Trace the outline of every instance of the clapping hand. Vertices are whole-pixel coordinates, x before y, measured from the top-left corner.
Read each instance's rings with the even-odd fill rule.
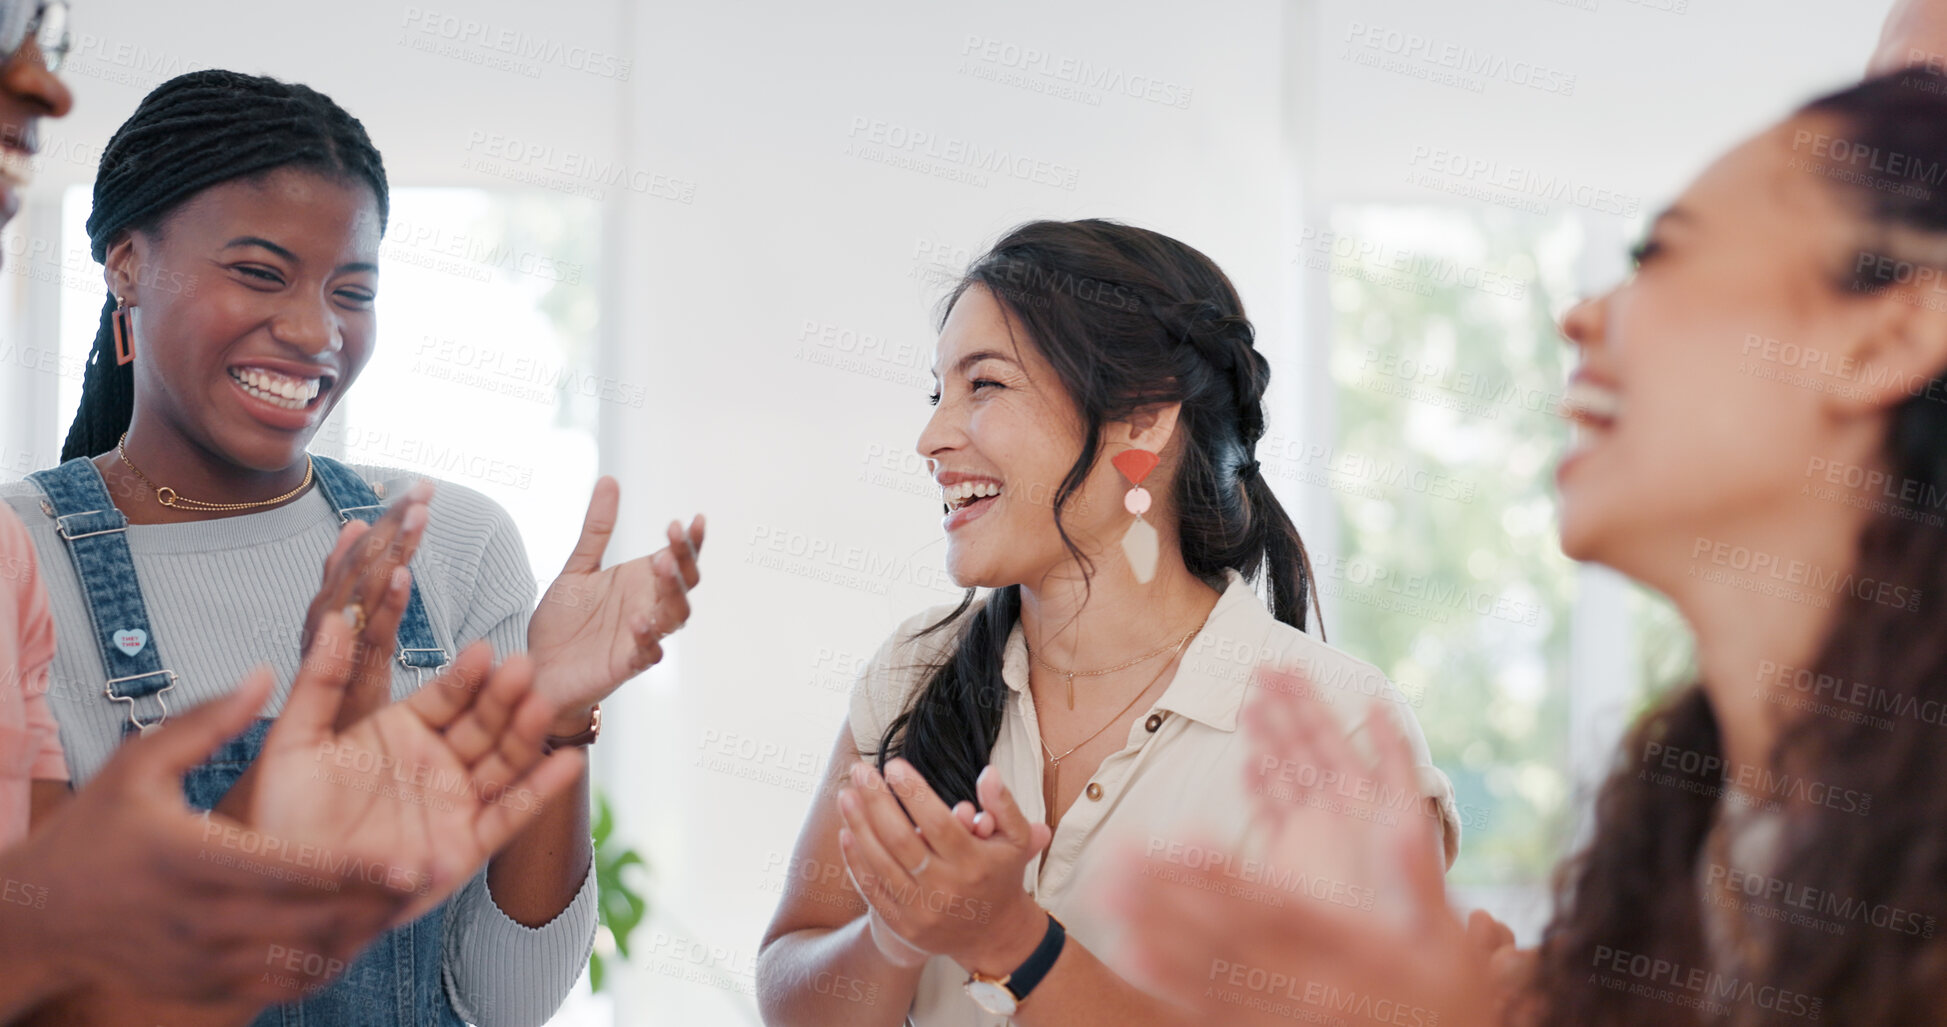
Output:
[[[540,811],[541,805],[579,779],[585,760],[580,749],[566,749],[544,757],[541,746],[556,709],[532,689],[532,665],[519,654],[493,669],[491,646],[481,641],[465,649],[447,670],[407,699],[386,706],[342,730],[335,726],[355,672],[357,649],[341,613],[327,613],[282,714],[268,734],[256,764],[257,778],[250,811],[251,827],[295,843],[314,845],[334,857],[364,860],[391,884],[412,889],[416,898],[393,922],[413,920],[444,901]]]
[[[1377,704],[1366,721],[1377,763],[1357,754],[1332,713],[1311,690],[1279,676],[1265,680],[1245,714],[1252,747],[1246,776],[1270,830],[1264,861],[1329,886],[1293,894],[1270,894],[1263,888],[1240,888],[1222,860],[1202,860],[1199,866],[1153,867],[1138,851],[1128,854],[1117,890],[1117,906],[1129,922],[1136,963],[1155,987],[1214,1022],[1242,1025],[1290,1024],[1293,1011],[1307,1008],[1365,1024],[1409,1022],[1395,1017],[1420,1016],[1448,1027],[1470,1027],[1498,1022],[1486,951],[1468,935],[1447,906],[1436,835],[1438,819],[1420,814],[1409,745]],[[1297,768],[1290,774],[1266,774],[1281,765]]]
[[[29,901],[8,907],[54,963],[54,989],[113,989],[112,1005],[142,1000],[237,1001],[249,1008],[290,999],[341,971],[356,952],[412,905],[414,893],[352,871],[348,863],[295,864],[296,845],[251,832],[232,819],[195,814],[185,805],[180,784],[183,774],[248,725],[271,693],[272,675],[261,670],[245,680],[234,693],[170,718],[166,725],[123,744],[98,774],[21,844],[0,856],[7,877]],[[301,954],[289,971],[266,973],[286,953]]]
[[[1020,963],[1041,939],[1047,918],[1022,886],[1026,866],[1047,846],[1052,833],[1046,824],[1029,821],[990,765],[976,781],[983,809],[977,823],[955,814],[906,760],[893,759],[883,775],[863,761],[855,764],[850,784],[840,789],[837,800],[844,823],[838,842],[855,886],[871,908],[873,936],[882,953],[897,965],[915,965],[930,954],[946,955],[968,968],[1002,975]]]
[[[326,613],[343,613],[352,620],[354,678],[345,690],[335,727],[342,730],[389,702],[396,637],[411,594],[409,564],[422,539],[429,520],[433,483],[422,480],[402,497],[373,525],[355,519],[345,524],[325,565],[322,583],[307,610],[302,639],[302,652],[309,654]]]
[[[596,484],[579,539],[560,574],[544,593],[528,626],[528,652],[535,662],[535,688],[562,710],[562,734],[577,732],[588,723],[588,710],[626,681],[662,659],[661,639],[681,628],[691,612],[687,594],[700,580],[697,560],[705,535],[704,517],[697,515],[686,532],[676,521],[667,527],[668,546],[656,553],[604,569],[600,564],[616,525],[620,486],[606,475]]]

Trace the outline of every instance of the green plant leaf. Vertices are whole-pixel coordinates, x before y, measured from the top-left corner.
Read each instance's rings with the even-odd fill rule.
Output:
[[[598,791],[594,795],[595,816],[591,834],[595,847],[599,851],[605,846],[613,828],[612,810],[604,795]]]
[[[614,951],[626,963],[630,955],[629,937],[645,918],[649,908],[646,896],[633,885],[629,871],[647,872],[647,861],[635,850],[617,845],[613,838],[614,816],[605,795],[598,791],[594,794],[594,817],[591,834],[595,849],[594,870],[598,892],[599,927],[614,942]],[[607,968],[599,953],[591,951],[590,980],[592,990],[599,992],[605,986]]]

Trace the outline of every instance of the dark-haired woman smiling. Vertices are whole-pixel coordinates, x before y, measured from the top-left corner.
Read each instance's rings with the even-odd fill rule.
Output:
[[[598,701],[660,656],[659,639],[685,620],[703,525],[671,526],[671,549],[605,570],[599,566],[618,506],[614,482],[598,485],[579,544],[537,611],[523,545],[504,511],[468,489],[441,485],[430,502],[409,477],[308,456],[305,445],[365,367],[375,341],[377,254],[389,204],[381,158],[356,119],[310,88],[218,70],[172,78],[149,95],[103,151],[88,229],[110,291],[63,464],[0,492],[29,526],[43,568],[61,644],[53,668],[55,711],[73,780],[85,783],[130,732],[222,695],[247,667],[266,660],[288,681],[322,609],[308,602],[326,565],[325,603],[363,624],[369,647],[357,703],[367,710],[410,693],[472,641],[487,639],[501,655],[525,649],[534,661],[533,689],[560,710],[550,745],[588,745],[600,729]],[[264,1023],[537,1024],[551,1015],[585,964],[596,922],[585,782],[552,804],[445,907],[385,937],[323,993],[265,1014]],[[192,804],[243,810],[266,719],[185,780]],[[71,1016],[90,1022],[223,1022],[233,1011],[144,1008],[127,996],[98,995]],[[387,501],[407,500],[359,545],[352,521],[375,519]]]
[[[1236,719],[1257,666],[1303,669],[1332,696],[1347,735],[1364,737],[1370,701],[1413,742],[1420,775],[1412,792],[1394,797],[1403,817],[1433,812],[1448,860],[1459,844],[1449,785],[1428,760],[1417,723],[1384,675],[1304,632],[1312,584],[1304,548],[1251,454],[1261,434],[1268,369],[1232,285],[1206,256],[1168,237],[1108,221],[1026,224],[977,261],[950,301],[936,351],[936,411],[917,443],[944,490],[949,573],[987,595],[911,618],[890,637],[861,676],[830,764],[837,801],[816,804],[799,840],[789,887],[763,944],[758,992],[768,1023],[851,1025],[1106,1025],[1190,1023],[1119,971],[1127,932],[1091,890],[1117,839],[1132,839],[1194,865],[1204,840],[1231,845],[1246,837],[1252,812]],[[1255,885],[1276,892],[1304,878],[1302,867],[1254,868]],[[1270,609],[1251,587],[1257,578],[1268,586]]]

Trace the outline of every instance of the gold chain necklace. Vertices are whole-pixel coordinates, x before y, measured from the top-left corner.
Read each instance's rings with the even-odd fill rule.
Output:
[[[1087,671],[1064,670],[1053,665],[1034,652],[1031,646],[1026,645],[1024,632],[1024,645],[1032,659],[1048,670],[1063,677],[1066,684],[1066,704],[1068,709],[1074,709],[1074,696],[1073,681],[1075,677],[1092,677],[1105,675],[1130,668],[1174,649],[1180,649],[1200,628],[1194,628],[1175,643],[1169,643],[1141,656],[1109,668]]]
[[[139,479],[153,490],[158,503],[166,507],[196,511],[230,511],[254,509],[283,503],[305,491],[313,481],[313,465],[310,455],[306,454],[307,467],[303,480],[296,488],[282,495],[266,500],[241,503],[212,503],[182,497],[174,489],[159,485],[145,475],[126,454],[126,432],[124,432],[117,447],[121,462]]]
[[[1051,768],[1044,803],[1049,810],[1053,809],[1059,790],[1060,761],[1092,741],[1117,722],[1145,695],[1149,692],[1168,670],[1171,661],[1165,661],[1164,665],[1146,686],[1137,692],[1126,705],[1101,726],[1080,742],[1058,755],[1053,754],[1043,737],[1039,740],[1048,764]],[[1150,654],[1146,659],[1172,649],[1172,661],[1199,629],[1193,629],[1168,648]]]

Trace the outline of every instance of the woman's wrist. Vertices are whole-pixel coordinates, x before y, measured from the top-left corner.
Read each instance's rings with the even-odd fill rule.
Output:
[[[574,707],[557,713],[548,732],[550,738],[568,738],[580,735],[590,730],[595,726],[598,704]]]
[[[1008,904],[991,922],[990,926],[975,939],[972,947],[953,958],[968,970],[992,978],[1009,975],[1035,952],[1047,930],[1049,915],[1023,890],[1017,900]]]
[[[867,915],[867,931],[876,951],[892,966],[905,970],[913,970],[924,966],[931,954],[910,943],[887,923],[876,909],[869,909]]]

